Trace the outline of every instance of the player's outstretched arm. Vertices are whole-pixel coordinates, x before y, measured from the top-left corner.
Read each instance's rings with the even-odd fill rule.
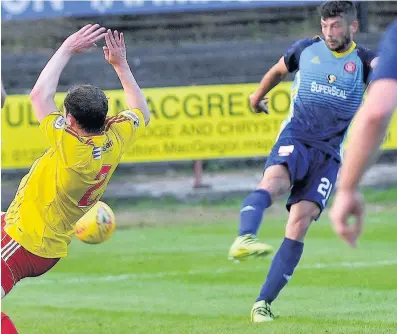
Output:
[[[267,110],[258,109],[258,106],[265,96],[267,94],[276,86],[287,76],[288,72],[287,67],[285,63],[284,57],[282,57],[264,76],[261,81],[255,93],[250,96],[250,101],[251,107],[259,112],[267,112]]]
[[[3,85],[3,83],[1,80],[1,108],[3,108],[3,106],[4,106],[7,95]]]
[[[373,72],[374,76],[366,101],[356,115],[350,134],[350,140],[347,149],[345,159],[340,175],[340,180],[335,198],[330,214],[335,231],[351,246],[355,246],[362,229],[363,217],[363,202],[358,190],[359,182],[366,169],[377,156],[377,152],[385,135],[392,116],[397,104],[397,67],[395,61],[397,54],[397,19],[390,27],[384,37],[380,49],[380,57]],[[350,215],[354,215],[357,219],[355,224],[349,225],[347,221]]]
[[[353,189],[357,188],[365,170],[373,161],[377,156],[378,150],[386,134],[387,128],[397,104],[397,81],[390,79],[382,79],[372,83],[368,95],[364,104],[355,117],[350,134],[350,140],[346,152],[345,160],[341,171],[340,188],[346,188]]]
[[[93,25],[89,24],[67,38],[61,46],[55,53],[44,68],[30,94],[31,99],[34,111],[40,123],[46,116],[55,111],[57,111],[57,107],[54,100],[55,95],[61,73],[73,54],[82,52],[93,47],[95,42],[104,37],[104,33],[106,29],[101,27],[97,24]]]
[[[123,33],[118,34],[118,31],[111,32],[109,29],[105,35],[106,45],[103,49],[106,61],[110,63],[114,68],[120,80],[124,90],[127,102],[129,108],[134,109],[138,109],[142,112],[146,125],[150,122],[150,112],[144,95],[136,81],[132,73],[127,60],[125,42]]]
[[[350,135],[350,141],[347,149],[346,158],[341,171],[340,187],[348,189],[356,189],[360,180],[363,175],[365,170],[373,161],[377,156],[378,150],[386,134],[387,128],[397,104],[397,67],[396,63],[397,53],[397,19],[390,26],[384,35],[380,47],[380,54],[379,58],[374,58],[371,63],[373,70],[373,80],[369,88],[368,95],[363,105],[358,112],[354,120]]]
[[[339,182],[337,192],[330,214],[333,224],[335,232],[339,235],[351,246],[356,247],[356,241],[361,233],[363,221],[364,205],[362,198],[358,190],[359,183],[366,169],[378,156],[378,150],[384,138],[394,110],[397,106],[397,80],[383,79],[372,83],[368,96],[363,106],[358,112],[355,118],[350,134],[350,138],[346,152],[345,160],[341,169]],[[356,216],[356,224],[348,225],[348,217],[351,215]]]

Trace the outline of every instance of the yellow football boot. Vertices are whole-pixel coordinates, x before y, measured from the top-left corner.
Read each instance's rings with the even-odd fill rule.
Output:
[[[260,242],[256,236],[252,234],[245,234],[247,235],[239,236],[236,238],[229,251],[229,255],[228,256],[230,260],[239,260],[247,258],[251,256],[262,257],[269,255],[273,252],[273,247],[267,244]]]
[[[270,304],[263,300],[255,302],[251,311],[251,322],[254,323],[260,323],[272,321],[276,318],[275,317],[271,310]]]

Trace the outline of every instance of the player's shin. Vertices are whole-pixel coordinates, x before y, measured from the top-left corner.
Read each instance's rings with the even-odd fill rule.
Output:
[[[270,193],[264,190],[256,190],[247,197],[243,203],[240,213],[240,222],[239,235],[235,240],[230,248],[228,257],[232,260],[239,260],[253,256],[258,257],[263,257],[273,252],[273,248],[271,246],[259,241],[256,235],[262,220],[265,209],[271,205],[271,198]]]
[[[275,300],[279,293],[289,281],[294,271],[300,260],[303,251],[304,243],[299,241],[293,240],[285,237],[281,245],[273,260],[264,285],[263,285],[257,301],[264,300],[269,304]]]
[[[271,197],[268,191],[264,190],[254,190],[244,201],[242,207],[240,211],[240,215],[239,236],[250,234],[256,235],[260,226],[264,213],[265,209],[271,206],[272,202]]]

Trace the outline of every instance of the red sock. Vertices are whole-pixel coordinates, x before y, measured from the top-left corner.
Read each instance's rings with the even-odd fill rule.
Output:
[[[17,330],[10,318],[7,315],[2,312],[1,313],[1,333],[4,334],[18,334]]]

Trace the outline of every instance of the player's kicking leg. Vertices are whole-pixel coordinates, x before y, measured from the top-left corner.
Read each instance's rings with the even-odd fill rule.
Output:
[[[263,285],[258,298],[253,307],[251,313],[251,322],[264,322],[273,320],[274,316],[271,310],[270,304],[274,301],[283,287],[287,284],[300,260],[303,250],[304,245],[303,241],[310,224],[318,217],[320,210],[317,204],[309,201],[302,201],[292,205],[286,229],[285,237],[279,249],[275,255],[268,273],[265,284]]]
[[[339,167],[339,162],[327,155],[313,149],[304,153],[309,157],[308,161],[312,161],[305,177],[305,182],[298,182],[293,188],[287,206],[291,210],[286,228],[285,237],[279,249],[275,255],[268,273],[266,280],[254,305],[251,312],[251,322],[264,322],[273,320],[273,316],[270,305],[276,298],[280,292],[289,281],[302,256],[304,245],[303,241],[307,231],[312,222],[318,219],[321,213],[325,208],[330,195],[336,180]],[[305,161],[301,159],[299,162],[299,166]]]
[[[265,170],[263,178],[255,191],[248,195],[244,201],[240,213],[240,220],[239,233],[229,251],[229,259],[238,260],[251,256],[265,256],[272,253],[273,249],[270,245],[260,242],[256,236],[262,220],[265,210],[271,206],[273,200],[286,193],[290,190],[290,178],[288,169],[283,165],[274,165],[269,167]]]
[[[297,180],[302,180],[309,168],[307,147],[301,143],[291,138],[279,138],[267,160],[263,178],[256,190],[252,193],[244,200],[240,213],[240,223],[238,237],[236,238],[229,251],[229,259],[238,260],[251,256],[263,256],[272,253],[273,247],[258,241],[257,235],[265,210],[270,207],[273,201],[289,192],[293,183]]]

